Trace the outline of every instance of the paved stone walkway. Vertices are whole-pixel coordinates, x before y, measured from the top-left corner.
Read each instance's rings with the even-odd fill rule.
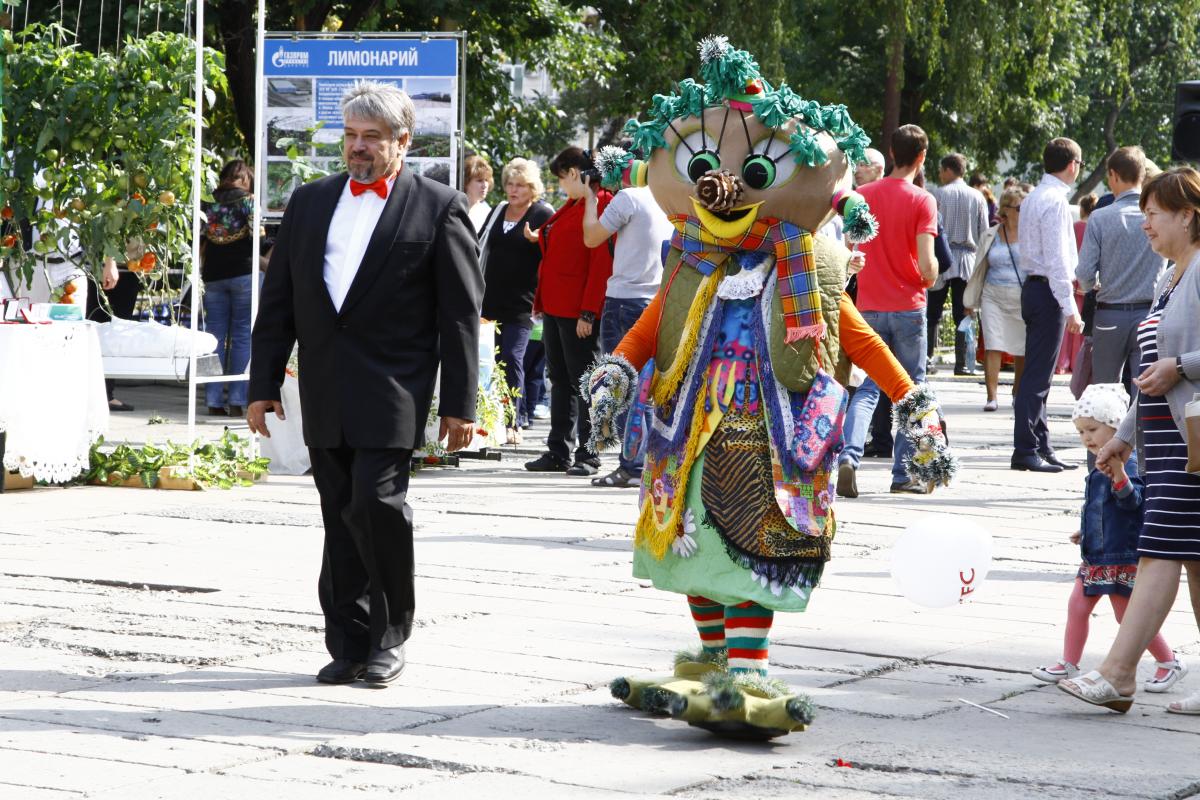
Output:
[[[860,475],[861,498],[839,501],[840,531],[823,585],[806,614],[776,616],[771,672],[814,698],[819,714],[811,729],[764,746],[724,741],[681,723],[649,718],[610,699],[605,685],[616,675],[661,670],[695,637],[682,598],[656,591],[629,576],[634,490],[594,489],[584,480],[524,473],[519,458],[423,472],[413,482],[418,558],[418,620],[404,677],[388,690],[318,685],[311,676],[325,662],[315,590],[322,546],[317,497],[309,479],[276,477],[254,489],[184,493],[102,488],[42,489],[0,496],[0,797],[21,800],[81,797],[173,800],[276,797],[288,800],[403,797],[964,798],[1190,797],[1200,793],[1200,719],[1164,714],[1166,702],[1200,688],[1200,677],[1190,676],[1171,695],[1142,695],[1128,716],[1093,710],[1030,678],[1028,670],[1059,655],[1066,599],[1078,553],[1066,538],[1076,528],[1083,474],[1041,476],[1008,471],[1011,413],[981,414],[982,386],[938,376],[964,473],[955,486],[930,497],[889,496],[887,464],[870,460]],[[906,525],[924,513],[972,519],[996,537],[993,570],[974,602],[945,610],[922,610],[897,595],[889,575],[889,548]],[[183,438],[178,389],[152,387],[119,392],[139,413],[114,419],[114,439]],[[1164,632],[1200,668],[1200,642],[1184,590]],[[1067,416],[1069,395],[1061,384],[1052,393],[1056,447],[1067,458],[1082,459]],[[1109,608],[1098,606],[1084,666],[1098,663],[1116,631]],[[999,710],[1006,719],[966,705],[960,698]],[[147,427],[152,409],[171,421]]]

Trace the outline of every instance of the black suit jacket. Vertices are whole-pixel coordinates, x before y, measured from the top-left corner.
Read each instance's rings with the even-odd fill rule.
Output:
[[[249,400],[277,400],[294,341],[299,343],[299,376],[305,442],[311,447],[418,448],[423,442],[439,360],[442,365],[438,415],[474,420],[478,374],[478,340],[483,283],[475,236],[463,194],[404,169],[400,170],[339,314],[335,309],[324,282],[324,257],[331,219],[349,175],[342,173],[297,188],[288,204],[271,256],[252,337]]]

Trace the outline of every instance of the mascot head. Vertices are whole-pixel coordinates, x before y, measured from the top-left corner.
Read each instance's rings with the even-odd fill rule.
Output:
[[[631,119],[624,127],[641,159],[617,147],[601,148],[595,162],[606,184],[648,185],[659,205],[668,215],[693,217],[705,231],[722,240],[734,240],[747,234],[757,221],[785,222],[810,232],[819,229],[835,212],[844,215],[846,239],[863,242],[873,236],[877,226],[862,197],[850,190],[851,163],[867,163],[865,151],[871,142],[861,127],[852,121],[844,105],[824,105],[803,98],[785,85],[775,88],[763,79],[751,54],[731,47],[725,37],[708,37],[699,43],[703,84],[687,79],[670,95],[655,95],[647,122]]]

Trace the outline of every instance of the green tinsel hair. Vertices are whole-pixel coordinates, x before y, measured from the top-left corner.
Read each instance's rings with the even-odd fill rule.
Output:
[[[740,95],[744,93],[747,83],[761,78],[758,64],[748,52],[732,47],[726,36],[712,36],[702,39],[698,45],[701,63],[700,71],[710,91],[721,96]]]
[[[633,159],[633,155],[620,147],[614,146],[604,146],[599,149],[593,160],[595,168],[601,173],[601,185],[611,189],[620,189],[622,182],[622,174]]]
[[[758,64],[748,52],[732,47],[725,36],[710,36],[700,41],[701,74],[706,84],[685,78],[671,94],[654,96],[648,113],[649,121],[629,120],[622,131],[632,139],[632,147],[649,159],[655,148],[666,147],[665,132],[671,120],[701,115],[706,107],[722,106],[730,97],[746,98],[747,83],[760,80],[763,91],[751,100],[754,114],[769,128],[778,128],[794,118],[803,123],[790,137],[790,148],[797,163],[812,167],[822,166],[829,160],[816,135],[821,132],[828,133],[852,165],[869,163],[865,153],[871,141],[862,128],[853,122],[846,107],[840,104],[824,105],[802,97],[785,84],[775,89],[761,77]]]

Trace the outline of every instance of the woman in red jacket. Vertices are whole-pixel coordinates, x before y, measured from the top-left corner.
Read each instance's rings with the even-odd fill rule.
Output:
[[[542,256],[533,313],[543,315],[543,337],[548,375],[551,382],[551,429],[547,441],[548,450],[525,465],[527,470],[583,476],[595,475],[601,465],[598,457],[586,450],[591,431],[588,406],[580,390],[580,381],[590,365],[600,356],[598,329],[608,280],[612,272],[612,257],[607,245],[589,249],[584,243],[582,225],[586,192],[595,191],[598,198],[598,213],[602,213],[612,195],[590,181],[586,183],[581,173],[594,168],[589,154],[577,147],[566,148],[549,165],[569,199],[536,233]]]

